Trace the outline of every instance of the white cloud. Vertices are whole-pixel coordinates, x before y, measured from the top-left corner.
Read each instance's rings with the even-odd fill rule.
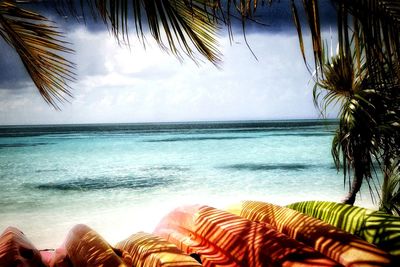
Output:
[[[79,27],[71,36],[77,52],[73,59],[77,64],[78,81],[74,86],[73,93],[75,97],[70,104],[62,105],[63,111],[58,112],[47,106],[34,89],[26,90],[17,96],[13,94],[1,95],[3,112],[7,111],[7,115],[0,117],[0,124],[41,123],[139,122],[152,121],[230,120],[251,119],[307,118],[317,117],[317,113],[312,104],[311,85],[307,85],[310,76],[302,60],[298,46],[297,35],[254,33],[247,36],[251,46],[258,58],[257,62],[239,36],[235,37],[239,43],[230,44],[227,38],[221,40],[224,61],[221,71],[208,62],[197,66],[189,59],[182,63],[175,58],[161,51],[156,44],[150,43],[145,51],[139,44],[133,44],[132,48],[121,47],[105,32],[91,33]]]

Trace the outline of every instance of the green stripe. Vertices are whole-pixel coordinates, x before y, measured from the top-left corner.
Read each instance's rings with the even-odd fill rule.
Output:
[[[395,256],[400,258],[400,217],[389,215],[385,213],[339,203],[320,201],[307,201],[290,204],[287,207],[319,219],[348,232],[354,234],[367,241],[378,246],[380,248]]]

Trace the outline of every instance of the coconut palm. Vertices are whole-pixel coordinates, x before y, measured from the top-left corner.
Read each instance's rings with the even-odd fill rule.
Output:
[[[338,55],[330,61],[326,59],[323,50],[319,12],[318,0],[302,1],[304,12],[311,35],[316,74],[316,86],[314,90],[314,101],[322,100],[321,104],[322,109],[338,101],[341,105],[339,126],[332,144],[332,154],[337,167],[343,165],[345,181],[353,177],[349,193],[343,201],[352,205],[364,179],[370,183],[375,162],[383,172],[385,181],[390,167],[390,162],[399,157],[400,149],[400,110],[399,106],[400,100],[400,1],[394,0],[355,0],[351,1],[339,0],[333,0],[337,11]],[[298,32],[300,48],[306,62],[305,50],[302,31],[301,14],[298,10],[298,2],[292,0],[291,3],[294,20]],[[251,7],[243,5],[245,12]],[[320,94],[318,89],[322,89],[326,94]],[[371,191],[375,188],[370,184]]]
[[[363,180],[367,181],[371,190],[375,188],[371,182],[373,172],[376,165],[383,171],[386,182],[388,163],[399,156],[399,134],[398,130],[399,114],[398,104],[399,96],[389,84],[376,83],[375,76],[370,74],[366,64],[366,57],[357,57],[351,49],[350,54],[332,56],[331,60],[326,56],[322,58],[323,68],[320,72],[324,75],[317,80],[314,89],[314,102],[323,112],[331,105],[340,104],[339,119],[339,126],[334,137],[332,145],[332,154],[338,170],[343,165],[345,179],[352,180],[349,192],[343,203],[354,204],[356,193],[360,190]],[[383,186],[382,195],[384,199],[388,199],[388,186]],[[385,74],[390,78],[391,73],[389,69]],[[349,43],[353,47],[354,41]],[[361,50],[363,56],[365,50]]]
[[[347,56],[343,57],[337,55],[323,65],[324,77],[316,81],[314,88],[314,102],[323,112],[330,105],[340,104],[340,110],[339,114],[340,122],[332,143],[332,154],[338,170],[343,162],[345,178],[348,178],[347,174],[354,172],[353,182],[349,194],[343,202],[353,204],[355,200],[356,194],[360,189],[362,182],[364,178],[371,179],[371,174],[370,170],[373,165],[373,160],[371,156],[378,153],[373,141],[374,136],[372,129],[376,127],[373,118],[374,110],[371,100],[376,92],[368,88],[366,82],[367,76],[364,68],[356,69],[354,67],[352,58]]]

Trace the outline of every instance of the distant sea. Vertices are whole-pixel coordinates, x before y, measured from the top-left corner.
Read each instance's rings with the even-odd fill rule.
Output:
[[[330,120],[297,120],[293,121],[271,121],[140,124],[53,125],[47,126],[0,126],[0,231],[11,225],[19,228],[40,248],[54,248],[61,244],[69,229],[77,223],[84,223],[96,230],[112,244],[138,231],[151,232],[158,222],[167,212],[180,205],[198,203],[221,208],[230,203],[246,199],[261,200],[283,205],[302,200],[323,200],[340,201],[346,193],[342,173],[336,172],[330,152],[332,139],[338,121]],[[368,191],[364,188],[356,204],[368,207],[373,207]]]

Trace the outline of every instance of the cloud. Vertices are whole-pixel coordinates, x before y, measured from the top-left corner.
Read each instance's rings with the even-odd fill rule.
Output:
[[[21,7],[34,10],[43,14],[56,22],[60,29],[67,33],[67,40],[73,43],[73,47],[79,54],[80,60],[79,68],[84,68],[87,74],[94,73],[101,75],[107,72],[105,68],[110,66],[106,66],[97,60],[84,60],[84,54],[102,53],[103,49],[97,49],[98,46],[105,49],[105,45],[102,42],[94,44],[96,48],[94,52],[92,47],[84,44],[85,42],[93,44],[93,39],[98,35],[102,35],[101,40],[107,40],[107,45],[114,48],[114,43],[109,37],[103,38],[107,30],[106,26],[99,20],[95,21],[90,15],[91,13],[85,6],[86,22],[81,18],[77,20],[71,16],[65,16],[58,13],[55,8],[53,1],[44,0],[33,4],[21,4]],[[249,21],[246,22],[246,29],[247,33],[262,33],[266,34],[275,33],[293,35],[295,30],[290,5],[292,1],[286,0],[274,1],[272,5],[267,7],[260,4],[254,15],[254,20],[269,26],[260,26],[260,24]],[[17,89],[24,88],[32,83],[17,54],[6,44],[1,39],[0,44],[0,48],[4,56],[0,62],[0,89]],[[327,0],[319,0],[321,19],[326,28],[335,24],[336,18],[335,9],[331,1]],[[236,38],[241,36],[242,25],[240,20],[232,18],[233,26]],[[153,72],[155,74],[162,75],[153,66],[142,72],[142,75],[148,75]],[[301,5],[299,6],[300,14],[303,21],[305,20]],[[130,36],[132,37],[132,43],[135,43],[136,33],[132,32]],[[95,58],[107,60],[102,54],[97,54]],[[225,39],[227,32],[225,29],[219,32]],[[75,1],[75,5],[79,11],[80,5],[80,1]],[[128,64],[130,71],[134,70],[133,64]],[[75,56],[66,56],[74,61]],[[130,22],[131,31],[135,26]],[[63,10],[68,14],[67,7]],[[85,27],[85,30],[76,30]],[[122,68],[125,66],[119,65],[118,68]],[[143,59],[138,59],[143,64]],[[141,45],[136,42],[137,47]],[[307,33],[307,28],[304,29]]]
[[[30,82],[28,74],[23,65],[18,55],[4,40],[0,38],[0,48],[2,55],[0,62],[0,89],[12,90],[19,89],[23,88],[29,85]]]
[[[254,13],[252,18],[246,22],[246,32],[252,32],[287,33],[294,34],[296,31],[293,18],[291,3],[293,1],[287,0],[283,0],[279,1],[272,1],[272,4],[260,4]],[[334,5],[331,0],[318,0],[321,24],[321,29],[324,30],[336,25],[336,17],[337,17]],[[301,23],[302,21],[303,32],[308,32],[309,27],[307,25],[307,21],[301,1],[295,1]],[[242,24],[241,20],[233,19],[233,26],[238,30],[242,30]]]
[[[311,85],[307,84],[310,77],[301,58],[296,34],[279,34],[249,33],[248,40],[258,59],[254,58],[239,34],[232,45],[226,36],[221,38],[221,47],[225,58],[221,70],[209,63],[198,65],[188,59],[181,63],[175,58],[161,51],[157,45],[150,42],[145,51],[140,44],[133,44],[131,49],[121,47],[105,32],[93,32],[78,26],[70,35],[77,52],[73,58],[77,65],[78,82],[74,86],[74,97],[69,104],[62,105],[62,112],[55,111],[46,105],[33,87],[22,88],[17,95],[10,91],[2,92],[0,96],[1,113],[0,124],[51,123],[89,123],[167,121],[220,120],[314,118],[317,114],[312,104]]]
[[[259,1],[257,10],[252,15],[252,19],[247,21],[247,27],[248,31],[254,31],[265,30],[273,32],[295,31],[291,7],[291,0],[282,0],[278,1],[274,0],[271,4]],[[87,29],[93,32],[105,31],[106,27],[100,18],[94,19],[91,15],[92,13],[83,0],[83,11],[85,19],[81,16],[81,0],[68,1],[74,3],[78,14],[78,18],[70,14],[68,5],[57,9],[62,12],[61,16],[55,7],[53,0],[45,0],[31,4],[25,4],[25,7],[29,8],[44,14],[60,25],[64,29],[69,32],[74,30],[79,24],[85,23]],[[329,27],[336,24],[336,18],[335,7],[331,0],[318,0],[321,21],[323,27]],[[240,29],[242,28],[241,20],[236,18],[241,16],[231,4],[230,13],[234,15],[231,19],[233,27]],[[306,20],[301,1],[296,2],[300,17],[304,23]],[[227,0],[222,0],[222,8],[226,14],[227,6]],[[134,27],[131,17],[129,24],[132,30]],[[260,27],[261,23],[269,26],[267,27]],[[144,22],[143,26],[146,30],[146,25]],[[240,4],[240,1],[235,3]]]

